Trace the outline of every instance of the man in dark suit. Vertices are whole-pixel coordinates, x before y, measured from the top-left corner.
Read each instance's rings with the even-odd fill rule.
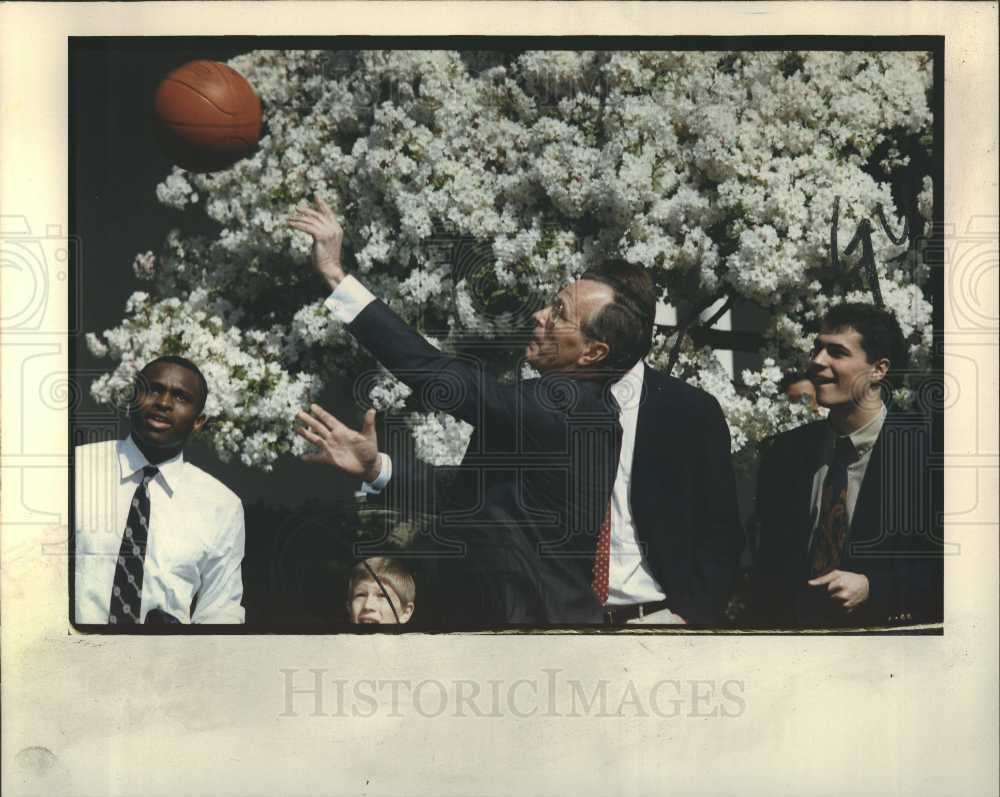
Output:
[[[327,304],[381,363],[432,404],[442,375],[453,381],[453,389],[434,406],[472,423],[476,431],[447,494],[441,484],[429,491],[438,513],[449,536],[467,543],[471,554],[460,566],[472,581],[506,585],[485,593],[501,605],[500,621],[537,624],[650,622],[716,624],[742,545],[729,447],[729,433],[717,402],[709,395],[645,367],[641,361],[650,348],[656,297],[647,271],[624,263],[585,275],[562,289],[549,306],[535,314],[535,331],[524,356],[543,376],[511,386],[498,385],[477,363],[467,363],[434,350],[381,303],[357,291],[359,285],[344,278],[339,259],[342,230],[321,200],[316,207],[301,211],[289,224],[314,236],[313,263],[335,292]],[[390,466],[397,471],[390,482],[411,484],[397,473],[412,468],[411,460],[378,455],[371,413],[359,435],[316,406],[311,414],[300,414],[304,436],[322,449],[312,460],[331,463],[380,487]]]
[[[941,536],[932,506],[929,419],[918,412],[888,411],[881,397],[891,374],[906,368],[906,346],[898,322],[889,312],[866,304],[840,304],[824,316],[808,368],[819,405],[829,410],[828,418],[778,435],[765,445],[758,478],[757,511],[759,530],[755,599],[758,623],[773,627],[831,627],[885,625],[941,620]]]

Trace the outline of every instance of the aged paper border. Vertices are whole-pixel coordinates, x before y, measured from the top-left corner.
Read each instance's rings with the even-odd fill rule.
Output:
[[[532,636],[88,637],[71,631],[66,612],[66,417],[55,399],[69,359],[65,317],[47,311],[48,325],[32,334],[5,334],[0,349],[3,364],[2,579],[3,786],[6,794],[502,794],[680,793],[685,794],[997,794],[997,426],[995,408],[997,368],[997,6],[992,3],[816,3],[539,4],[531,3],[288,3],[9,4],[0,8],[0,164],[0,214],[26,218],[34,235],[56,238],[67,226],[67,35],[344,34],[945,35],[946,39],[946,333],[948,538],[962,547],[946,571],[946,631],[943,637]],[[44,297],[49,310],[67,307],[66,284],[53,260]],[[287,685],[306,690],[318,677],[324,702],[316,717],[316,694],[286,694]],[[607,704],[584,706],[577,692],[607,694]],[[3,291],[5,320],[24,297]]]

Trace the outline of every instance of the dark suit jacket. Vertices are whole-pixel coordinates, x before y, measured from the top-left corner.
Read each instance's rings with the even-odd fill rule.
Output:
[[[644,372],[643,393],[638,418],[630,497],[633,518],[648,566],[666,594],[670,608],[693,625],[716,626],[729,593],[744,540],[739,517],[728,427],[717,401],[707,393],[647,367]]]
[[[512,624],[541,625],[589,623],[600,618],[600,608],[589,587],[595,540],[607,507],[617,463],[620,438],[617,409],[604,382],[555,376],[501,385],[477,358],[446,355],[429,345],[381,301],[368,305],[349,326],[353,334],[392,374],[411,387],[421,408],[445,412],[472,424],[475,430],[460,467],[424,469],[417,465],[412,448],[400,450],[407,435],[389,433],[389,447],[393,452],[393,477],[385,497],[388,507],[405,515],[426,514],[436,516],[433,541],[417,541],[417,548],[428,546],[439,564],[436,591],[443,599],[434,607],[435,620],[443,627],[479,627]]]
[[[438,528],[439,542],[450,539],[465,544],[460,568],[503,611],[492,621],[549,624],[600,622],[601,609],[589,590],[595,535],[604,514],[617,466],[619,440],[610,441],[608,420],[618,432],[617,408],[606,401],[609,384],[548,376],[511,386],[496,385],[476,362],[461,363],[434,350],[377,301],[360,313],[351,331],[383,364],[427,399],[426,403],[474,424],[475,432],[457,476],[449,485],[441,481],[442,469],[435,469],[426,499],[443,521]],[[715,625],[725,602],[742,545],[728,429],[717,401],[707,394],[646,367],[638,421],[630,495],[634,520],[648,566],[667,594],[670,607],[693,625]],[[413,458],[393,449],[394,473],[387,499],[403,513],[422,506],[414,491]],[[432,389],[443,373],[456,382],[448,401]],[[482,525],[500,519],[499,534]],[[539,523],[539,513],[549,513],[553,522]],[[453,568],[451,579],[464,580]]]
[[[824,421],[814,422],[777,436],[764,444],[758,479],[757,510],[760,531],[755,580],[755,612],[758,624],[770,627],[877,626],[939,621],[942,615],[942,587],[940,506],[935,507],[934,473],[929,466],[931,426],[928,418],[917,413],[889,412],[870,457],[842,553],[840,569],[869,577],[870,598],[849,616],[829,611],[830,603],[806,585],[811,569],[809,543],[813,525],[812,482],[820,462],[828,424]]]

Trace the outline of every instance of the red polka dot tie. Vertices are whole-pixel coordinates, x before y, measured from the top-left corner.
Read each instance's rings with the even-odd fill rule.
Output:
[[[602,605],[607,601],[609,590],[609,571],[611,528],[611,504],[609,499],[608,507],[599,532],[592,571],[592,589],[597,600]]]

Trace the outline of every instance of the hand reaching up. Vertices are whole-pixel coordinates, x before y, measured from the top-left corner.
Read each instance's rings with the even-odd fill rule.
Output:
[[[331,208],[321,197],[317,195],[315,205],[300,206],[288,220],[288,226],[310,234],[313,239],[311,260],[314,268],[334,290],[345,276],[341,264],[341,251],[344,231]]]
[[[378,477],[381,468],[375,426],[375,409],[370,409],[366,412],[360,433],[345,425],[318,405],[312,404],[309,412],[300,411],[295,418],[304,425],[296,427],[296,433],[321,450],[302,455],[303,461],[331,465],[348,474],[372,483]]]

